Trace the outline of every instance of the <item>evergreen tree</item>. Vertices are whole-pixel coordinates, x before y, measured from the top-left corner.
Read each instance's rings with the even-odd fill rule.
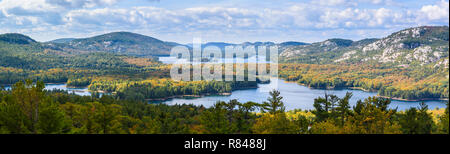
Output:
[[[94,116],[95,122],[99,124],[101,132],[102,133],[104,134],[117,133],[117,129],[120,127],[120,123],[119,123],[121,111],[121,106],[120,106],[116,104],[108,104],[96,102],[92,103],[93,106],[95,111]]]
[[[393,117],[396,113],[396,110],[386,109],[390,103],[390,99],[383,99],[375,96],[367,98],[363,101],[358,101],[356,106],[354,108],[354,114],[351,118],[348,124],[352,126],[345,126],[354,129],[351,133],[364,134],[375,134],[394,133],[398,133],[397,126],[394,121],[392,121]]]
[[[316,119],[318,122],[326,120],[330,117],[333,112],[334,115],[334,108],[339,99],[336,95],[330,95],[326,93],[325,92],[325,97],[319,97],[315,99],[314,98],[314,103],[313,105],[315,109],[313,112],[316,116]]]
[[[447,107],[446,107],[444,115],[440,117],[440,128],[441,132],[446,133],[444,134],[449,134],[449,102],[446,103]]]
[[[203,112],[200,116],[200,122],[205,132],[203,133],[214,134],[229,134],[234,132],[234,129],[231,124],[228,118],[227,117],[227,110],[223,108],[223,106],[224,102],[218,102],[212,107],[208,110]]]
[[[283,113],[285,111],[285,107],[283,102],[281,101],[283,98],[284,97],[280,96],[280,92],[276,90],[274,90],[270,92],[269,93],[271,97],[268,98],[268,102],[264,102],[262,105],[262,109],[264,112],[268,112],[271,114],[279,113]]]
[[[39,115],[40,119],[38,124],[40,129],[40,133],[47,134],[57,134],[62,133],[63,129],[68,126],[67,120],[64,113],[61,109],[57,103],[52,102],[48,102],[44,104],[39,113]]]
[[[346,119],[351,113],[349,101],[353,94],[349,92],[347,92],[345,97],[339,100],[337,104],[336,110],[337,116],[338,117],[340,118],[340,126],[343,126],[345,122],[348,119]]]
[[[401,115],[399,122],[401,126],[401,129],[404,134],[430,134],[432,130],[433,122],[431,115],[428,112],[428,106],[426,105],[422,102],[419,109],[413,108],[406,110],[404,115]]]
[[[287,118],[285,113],[283,112],[281,113],[270,114],[266,113],[262,117],[258,118],[252,128],[253,132],[257,134],[293,134],[298,133],[295,124]]]

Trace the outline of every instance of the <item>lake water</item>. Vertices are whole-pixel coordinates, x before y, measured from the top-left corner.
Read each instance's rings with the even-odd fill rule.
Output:
[[[45,87],[46,90],[52,90],[56,89],[68,91],[70,93],[74,93],[78,95],[85,96],[90,96],[91,94],[88,90],[88,88],[70,88],[65,85],[67,84],[46,84]],[[12,87],[9,86],[4,87],[8,90]]]
[[[279,79],[272,79],[271,84],[259,84],[257,89],[250,89],[233,91],[231,95],[227,96],[207,96],[199,98],[176,98],[163,101],[155,101],[149,103],[165,103],[170,105],[179,104],[187,104],[202,105],[209,107],[218,101],[228,101],[234,99],[236,99],[241,102],[253,101],[259,103],[266,101],[269,96],[269,91],[272,89],[278,89],[283,97],[282,101],[284,102],[287,110],[298,109],[313,109],[313,105],[314,99],[325,94],[325,90],[314,89],[299,85],[295,83],[289,83]],[[366,92],[359,90],[349,90],[345,89],[343,90],[326,90],[327,94],[333,94],[341,97],[345,96],[346,92],[352,92],[353,96],[350,101],[350,105],[354,106],[357,100],[364,99],[371,96],[374,96],[378,93],[370,92]],[[58,89],[69,91],[71,93],[73,92],[78,95],[87,96],[91,95],[87,88],[69,88],[64,84],[47,84],[45,89],[49,90]],[[413,107],[418,107],[420,102],[399,101],[393,100],[389,108],[399,108],[399,110],[404,110]],[[429,109],[442,108],[446,107],[445,101],[424,101],[429,107]],[[6,87],[6,89],[10,89],[10,87]]]
[[[203,64],[216,64],[237,63],[241,62],[248,63],[271,63],[271,61],[266,61],[266,59],[260,57],[259,59],[257,56],[250,56],[252,57],[244,58],[230,58],[214,59],[210,59],[210,61],[208,62],[200,62]],[[159,57],[158,60],[159,61],[165,64],[172,64],[176,63],[181,64],[187,63],[194,64],[199,64],[199,62],[188,62],[188,61],[184,59],[180,59],[180,60],[175,57]]]
[[[239,90],[233,91],[231,95],[227,96],[207,96],[199,98],[176,98],[164,101],[155,101],[151,103],[165,103],[170,105],[179,104],[186,104],[203,105],[207,107],[212,106],[215,102],[220,101],[228,101],[233,99],[237,99],[238,101],[243,102],[251,101],[259,103],[266,101],[269,96],[269,89],[273,89],[275,86],[281,92],[282,100],[285,105],[287,110],[298,109],[314,109],[313,105],[314,99],[320,96],[324,97],[325,90],[315,89],[311,89],[307,87],[299,85],[296,83],[288,83],[283,80],[279,79],[272,79],[271,84],[259,84],[259,87],[257,89],[253,89]],[[345,96],[346,92],[352,92],[353,96],[350,101],[350,105],[354,106],[358,100],[362,100],[368,97],[377,95],[377,93],[371,92],[366,92],[359,90],[351,90],[345,89],[343,90],[326,90],[327,94],[333,94],[341,97]],[[390,108],[394,108],[398,107],[399,110],[403,110],[408,109],[412,107],[418,107],[420,102],[400,101],[393,100],[391,104],[390,103]],[[442,108],[446,107],[445,101],[424,101],[429,107],[429,109]]]

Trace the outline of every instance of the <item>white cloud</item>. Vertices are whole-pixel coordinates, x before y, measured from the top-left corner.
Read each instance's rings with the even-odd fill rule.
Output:
[[[401,4],[396,2],[392,0],[360,0],[360,2],[367,2],[371,4],[380,5],[388,6],[397,5],[401,5]]]
[[[311,2],[313,4],[314,4],[326,6],[337,6],[339,5],[343,6],[341,5],[350,6],[356,6],[357,4],[357,3],[351,0],[316,0]]]
[[[87,34],[121,30],[130,31],[146,29],[151,33],[160,34],[184,34],[188,32],[193,34],[208,33],[219,38],[225,36],[253,35],[258,36],[268,33],[281,36],[288,36],[294,33],[313,34],[317,31],[324,32],[348,32],[359,36],[362,31],[366,32],[370,29],[398,29],[420,25],[435,24],[448,24],[449,10],[447,1],[440,1],[434,4],[421,6],[417,9],[408,9],[400,7],[383,7],[387,4],[394,3],[390,0],[378,0],[374,1],[358,0],[323,0],[301,3],[295,3],[283,8],[248,8],[217,6],[213,7],[199,6],[177,10],[147,6],[139,6],[121,7],[117,6],[121,0],[2,0],[0,4],[0,22],[3,31],[7,29],[29,33],[43,33],[47,31],[64,34],[71,33],[80,33]],[[362,7],[355,3],[361,1],[373,5],[372,7]]]
[[[58,7],[45,3],[45,0],[4,0],[0,2],[0,12],[2,12],[6,18],[6,23],[12,26],[16,25],[37,24],[33,26],[42,26],[42,24],[63,24],[61,18]],[[33,25],[28,25],[31,26]]]
[[[51,12],[57,11],[58,8],[49,4],[45,3],[45,0],[4,0],[0,2],[0,9],[8,15],[12,15],[17,14],[21,15],[26,14],[31,14],[39,12],[46,12],[53,11]]]
[[[46,0],[46,4],[47,3],[54,5],[60,6],[64,8],[72,8],[70,9],[77,8],[90,8],[98,6],[103,6],[116,4],[119,1],[117,0]]]
[[[189,8],[181,10],[170,10],[153,7],[137,7],[130,9],[112,9],[108,8],[72,10],[67,13],[64,18],[65,22],[77,25],[115,26],[122,27],[142,27],[163,29],[170,30],[170,29],[183,31],[190,30],[202,31],[215,30],[223,31],[235,29],[277,29],[282,31],[286,28],[317,29],[358,28],[386,28],[401,24],[408,24],[407,20],[402,20],[409,18],[406,12],[389,10],[385,8],[373,9],[366,9],[348,8],[343,10],[339,9],[311,6],[297,5],[283,11],[266,9],[262,10],[253,10],[240,8],[204,7]]]
[[[443,20],[448,22],[449,16],[449,2],[447,1],[441,0],[438,4],[434,5],[426,5],[421,8],[419,12],[419,17],[421,20],[425,20],[423,19],[430,21]]]
[[[5,13],[4,14],[12,20],[18,20],[14,18],[25,17],[37,17],[42,23],[57,24],[62,24],[62,17],[70,10],[84,8],[89,8],[101,6],[106,6],[116,4],[119,0],[4,0],[0,2],[0,11]]]

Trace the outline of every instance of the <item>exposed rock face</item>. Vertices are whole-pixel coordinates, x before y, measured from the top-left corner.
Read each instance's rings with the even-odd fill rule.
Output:
[[[412,60],[417,60],[422,63],[421,64],[421,65],[430,63],[435,62],[441,58],[441,54],[438,51],[434,52],[430,46],[420,46],[422,47],[415,48],[412,56],[415,59],[409,59],[407,60],[414,61]]]
[[[449,69],[449,59],[447,58],[445,59],[444,59],[440,61],[435,64],[435,67],[442,67],[446,69]]]
[[[439,51],[436,51],[430,46],[433,45],[433,40],[446,41],[432,36],[428,37],[425,34],[433,32],[433,27],[417,27],[415,28],[407,29],[393,34],[385,38],[368,45],[368,46],[363,48],[363,52],[378,50],[383,49],[381,54],[375,55],[375,57],[379,57],[377,61],[383,63],[404,61],[405,60],[409,62],[418,61],[422,65],[431,63],[436,61],[443,57],[445,50],[445,46],[440,46]],[[412,54],[407,53],[408,50],[413,50]],[[448,42],[446,51],[448,56]],[[399,59],[404,55],[404,59]]]
[[[356,52],[357,51],[353,50],[345,53],[344,54],[341,58],[334,61],[335,62],[340,62],[351,58],[352,55],[356,53]]]
[[[340,39],[328,39],[328,40],[307,45],[289,47],[284,50],[280,53],[281,58],[287,59],[308,56],[318,56],[317,58],[310,58],[306,60],[311,61],[325,61],[328,59],[320,57],[320,55],[324,54],[325,53],[336,54],[340,54],[341,52],[348,51],[348,50],[360,45],[360,42],[354,42],[350,40]],[[353,46],[352,45],[353,43],[357,43]]]
[[[370,40],[370,39],[355,42],[348,46],[341,46],[335,42],[329,40],[323,41],[325,42],[314,43],[308,46],[298,47],[292,47],[285,50],[279,55],[285,59],[301,59],[294,57],[308,56],[315,59],[317,57],[311,57],[312,53],[316,53],[321,52],[324,56],[320,57],[320,54],[316,54],[318,59],[330,58],[327,63],[352,62],[369,62],[369,61],[381,63],[397,63],[397,65],[407,66],[414,64],[424,65],[437,62],[443,58],[448,57],[449,51],[448,35],[449,31],[447,26],[424,26],[420,27],[410,28],[392,34],[384,38]]]
[[[292,57],[298,55],[305,55],[307,52],[307,50],[302,48],[299,49],[295,48],[289,48],[285,50],[280,54],[280,56],[287,57]]]

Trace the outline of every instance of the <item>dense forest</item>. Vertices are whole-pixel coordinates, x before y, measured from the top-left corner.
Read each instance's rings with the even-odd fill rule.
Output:
[[[314,99],[314,105],[315,109],[306,111],[300,110],[285,111],[283,100],[278,91],[272,91],[266,102],[240,102],[233,100],[226,102],[218,102],[213,106],[208,108],[194,105],[179,105],[151,104],[139,101],[115,98],[109,95],[80,96],[62,91],[50,91],[44,90],[44,82],[33,83],[30,79],[25,82],[16,82],[10,90],[0,90],[0,134],[25,134],[29,133],[36,134],[109,134],[113,133],[128,134],[177,134],[181,133],[204,134],[248,134],[252,133],[259,134],[449,134],[449,119],[448,102],[446,109],[430,110],[424,103],[418,108],[412,108],[405,111],[399,111],[389,108],[390,100],[378,97],[372,97],[358,101],[355,106],[349,106],[349,100],[352,96],[351,92],[342,98],[332,95],[327,95]]]
[[[205,95],[226,95],[237,89],[254,88],[261,82],[258,75],[257,81],[175,81],[170,79],[171,64],[164,64],[157,61],[153,55],[167,55],[168,48],[177,44],[130,33],[115,33],[84,39],[42,43],[20,34],[0,34],[0,134],[109,134],[113,133],[128,134],[177,134],[181,133],[204,134],[449,134],[448,108],[430,110],[424,103],[419,107],[401,111],[389,108],[390,98],[409,100],[438,99],[448,99],[448,27],[419,27],[426,30],[420,38],[414,38],[411,33],[398,32],[382,39],[368,39],[356,41],[341,39],[330,39],[322,42],[281,47],[287,51],[279,53],[281,62],[278,66],[280,78],[313,88],[324,89],[334,89],[349,88],[378,92],[379,97],[371,97],[358,101],[355,106],[349,106],[350,92],[343,99],[331,94],[314,99],[314,110],[296,110],[286,111],[283,104],[283,99],[278,91],[272,91],[266,102],[240,102],[233,100],[226,102],[218,102],[212,107],[198,106],[194,104],[171,105],[147,103],[150,100],[161,100],[169,98],[186,96],[197,97]],[[364,60],[378,56],[382,50],[364,50],[364,48],[385,41],[392,47],[397,45],[389,44],[389,40],[402,38],[401,47],[397,52],[403,55],[388,63],[390,55],[384,55],[378,59]],[[60,90],[44,90],[44,83],[66,83],[70,87],[88,87],[93,96],[80,96]],[[156,53],[145,53],[149,48]],[[1,87],[5,85],[12,87],[7,90]],[[104,46],[105,41],[113,46]],[[75,45],[68,42],[79,42]]]
[[[70,86],[85,86],[88,84],[85,80],[94,77],[112,76],[126,78],[169,77],[170,66],[165,66],[151,58],[142,58],[105,52],[97,52],[65,51],[61,51],[56,44],[47,44],[37,42],[26,36],[18,34],[4,34],[0,36],[0,84],[10,84],[27,79],[38,80],[47,83],[53,83],[70,82]]]
[[[94,91],[113,92],[117,94],[115,96],[121,99],[135,100],[156,99],[164,99],[169,97],[176,96],[190,95],[199,96],[205,94],[222,94],[229,93],[233,90],[249,88],[257,88],[257,81],[232,81],[228,82],[216,81],[175,81],[168,79],[155,79],[153,80],[134,81],[124,80],[97,80],[92,82],[89,86],[89,90]]]
[[[369,91],[378,91],[379,96],[384,96],[408,100],[419,100],[423,98],[430,98],[439,99],[441,98],[448,99],[449,88],[448,69],[442,69],[430,67],[413,68],[391,67],[379,64],[362,64],[342,65],[326,64],[328,65],[308,64],[282,64],[279,69],[279,73],[280,77],[289,81],[294,81],[312,88],[325,89],[354,88]]]
[[[116,94],[116,97],[136,100],[164,98],[179,95],[198,95],[228,93],[235,89],[256,87],[254,82],[231,82],[227,83],[209,82],[176,83],[172,81],[167,81],[170,76],[171,65],[158,62],[152,54],[159,55],[161,50],[178,44],[162,41],[134,33],[118,32],[82,39],[70,39],[66,42],[38,42],[27,36],[20,34],[0,34],[0,85],[11,85],[17,82],[29,79],[46,83],[66,83],[71,87],[88,87],[93,91],[103,91]],[[329,39],[323,42],[280,46],[280,55],[279,76],[284,79],[314,88],[325,89],[354,88],[369,91],[377,91],[380,96],[397,99],[408,100],[448,99],[448,26],[423,26],[403,30],[392,34],[382,39],[365,39],[358,41],[354,41],[343,39]],[[391,62],[377,61],[372,60],[362,61],[366,58],[373,58],[380,54],[381,50],[363,50],[368,47],[379,44],[379,42],[388,42],[380,49],[398,46],[402,46],[394,51],[401,55]],[[274,45],[274,43],[266,43],[243,43],[249,45]],[[157,52],[142,56],[145,49]],[[413,36],[412,30],[421,31],[419,36]],[[109,47],[101,46],[106,42],[111,43]],[[389,42],[396,39],[401,41],[393,44]],[[118,51],[118,46],[124,49],[123,53]],[[182,89],[180,85],[187,86]]]
[[[137,100],[142,101],[146,99],[161,99],[175,96],[190,95],[225,94],[237,89],[255,88],[260,81],[252,82],[243,81],[241,82],[218,82],[214,81],[176,82],[169,79],[169,75],[171,64],[163,64],[152,58],[146,58],[122,55],[105,52],[72,53],[49,49],[47,44],[40,44],[25,36],[17,34],[5,34],[0,42],[0,85],[10,85],[16,82],[28,79],[35,81],[39,80],[45,83],[66,83],[70,87],[89,87],[89,90],[116,94],[115,97],[123,99]],[[58,48],[57,44],[53,44],[52,48]]]
[[[448,100],[449,58],[449,26],[421,26],[419,27],[413,27],[401,30],[379,39],[365,39],[357,41],[342,39],[329,39],[307,45],[290,47],[280,53],[280,60],[285,64],[278,70],[281,70],[280,76],[290,81],[295,81],[300,84],[315,88],[325,89],[326,88],[355,88],[370,91],[377,91],[380,96],[404,100],[418,100],[441,99]]]

